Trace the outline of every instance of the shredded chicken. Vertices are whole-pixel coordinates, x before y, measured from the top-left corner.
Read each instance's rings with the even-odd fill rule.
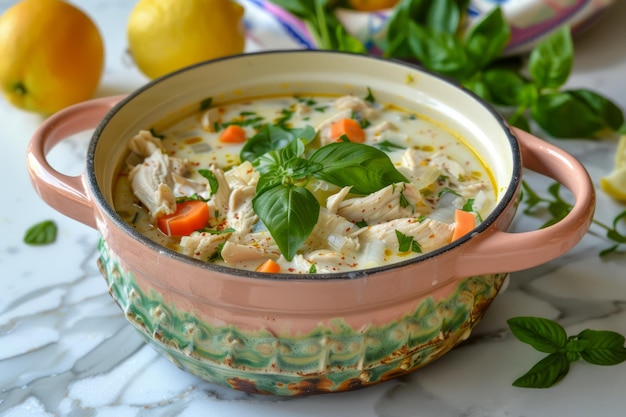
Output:
[[[207,260],[215,254],[220,244],[226,241],[229,237],[229,233],[217,234],[213,234],[206,232],[193,232],[191,235],[182,237],[180,244],[183,253],[189,256],[202,260]]]
[[[173,174],[182,175],[187,169],[188,163],[178,158],[171,158],[162,152],[159,148],[143,161],[143,163],[137,165],[130,171],[129,176],[133,192],[149,211],[153,220],[164,214],[170,214],[174,212],[176,207],[175,196],[173,191],[174,183]]]
[[[337,207],[337,214],[353,222],[365,221],[369,225],[381,223],[397,218],[410,217],[415,211],[415,207],[421,200],[421,196],[411,184],[397,183],[386,187],[372,194],[363,197],[344,199]]]
[[[347,95],[339,98],[334,101],[334,106],[341,110],[348,110],[351,112],[360,112],[364,118],[368,119],[377,117],[379,113],[377,109],[372,106],[372,104],[361,98],[351,95]]]
[[[160,140],[154,136],[150,131],[146,130],[142,130],[129,141],[128,147],[132,152],[143,158],[147,157],[151,155],[158,149],[163,150],[162,144]]]
[[[423,220],[416,218],[401,218],[384,223],[367,227],[363,231],[359,236],[362,242],[365,243],[376,240],[385,242],[388,247],[398,249],[399,245],[396,230],[407,236],[412,236],[415,241],[418,242],[423,252],[428,252],[449,243],[454,229],[454,224],[448,224],[435,220],[427,218]]]
[[[227,213],[227,224],[229,228],[235,229],[231,239],[238,242],[245,238],[252,230],[254,225],[258,221],[258,217],[253,209],[252,200],[256,193],[255,187],[247,185],[242,187],[234,188],[230,195],[229,204],[229,209]]]
[[[215,131],[215,123],[219,121],[219,109],[216,107],[208,109],[202,116],[201,121],[201,126],[204,130],[212,132]]]
[[[242,244],[233,242],[229,240],[225,242],[221,252],[222,259],[228,264],[235,264],[240,262],[256,260],[262,260],[268,258],[268,257],[277,259],[280,255],[280,252],[275,245],[271,247],[252,245],[254,244]]]
[[[218,183],[217,190],[213,190],[214,192],[208,203],[211,212],[213,216],[217,216],[222,215],[228,212],[230,195],[232,190],[222,170],[212,165],[209,169],[214,175]]]
[[[318,221],[312,232],[312,236],[324,241],[331,249],[342,252],[359,251],[359,245],[358,234],[363,230],[345,218],[335,214],[323,207],[320,210]]]

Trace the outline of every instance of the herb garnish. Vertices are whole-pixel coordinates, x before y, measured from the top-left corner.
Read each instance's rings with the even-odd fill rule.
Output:
[[[53,243],[56,239],[57,233],[57,227],[55,222],[51,220],[46,220],[33,225],[26,232],[23,239],[24,243],[31,245],[44,245]]]
[[[309,236],[318,220],[320,205],[314,195],[306,186],[311,179],[319,179],[340,187],[351,186],[351,192],[357,194],[370,194],[392,184],[409,181],[396,168],[385,153],[369,145],[344,141],[331,143],[316,150],[309,155],[305,155],[305,146],[314,139],[316,134],[311,126],[287,131],[278,126],[266,125],[260,132],[249,140],[243,148],[240,155],[241,160],[251,161],[260,175],[257,185],[257,193],[253,200],[253,209],[270,233],[280,250],[287,260],[292,260],[297,251]]]
[[[422,253],[421,247],[417,241],[415,241],[413,236],[406,235],[398,230],[395,230],[396,236],[398,241],[399,249],[398,247],[399,252],[404,252],[411,251],[417,253]]]
[[[218,190],[219,186],[218,180],[213,172],[207,169],[199,169],[198,172],[201,176],[208,180],[210,189],[210,196],[214,195]]]
[[[548,353],[546,357],[533,366],[528,372],[514,381],[513,385],[518,387],[533,388],[549,388],[564,378],[568,373],[570,364],[581,359],[591,364],[600,365],[615,365],[626,361],[626,347],[624,347],[625,339],[621,334],[610,331],[584,330],[577,335],[568,337],[563,327],[554,321],[547,319],[535,317],[516,317],[508,320],[507,322],[514,336],[523,342],[529,344],[538,351]]]
[[[213,99],[212,97],[210,97],[203,99],[200,103],[200,109],[201,111],[209,109],[211,107]]]

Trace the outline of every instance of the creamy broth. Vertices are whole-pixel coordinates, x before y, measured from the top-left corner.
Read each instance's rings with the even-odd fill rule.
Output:
[[[119,175],[114,194],[115,208],[122,218],[140,232],[161,245],[201,260],[243,269],[254,270],[271,258],[281,273],[305,274],[343,272],[380,266],[418,256],[450,243],[458,226],[457,210],[472,214],[475,225],[493,209],[496,199],[492,177],[487,169],[462,139],[442,125],[421,115],[376,101],[369,91],[364,97],[300,96],[265,97],[247,101],[219,104],[205,100],[198,110],[162,125],[147,128],[130,141],[127,164]],[[289,222],[301,212],[310,218],[318,210],[317,221],[308,234],[281,217],[282,199],[273,207],[263,205],[269,192],[255,200],[268,181],[275,181],[276,167],[266,153],[260,158],[264,146],[273,146],[273,156],[289,141],[284,132],[300,139],[304,151],[298,160],[307,166],[303,178],[298,177],[300,166],[282,166],[282,170],[297,172],[280,183],[282,188],[286,182],[308,190],[293,196],[307,195],[293,211],[283,210]],[[310,175],[315,169],[332,171],[332,165],[347,162],[333,159],[335,151],[324,157],[311,156],[318,148],[347,151],[347,160],[362,151],[368,155],[371,148],[387,156],[393,171],[393,180],[376,191],[363,194],[358,188],[330,182],[322,175]],[[185,206],[185,201],[208,212],[208,220],[181,235],[168,236],[164,220]],[[352,133],[336,137],[338,120],[348,126],[355,124],[363,138],[351,137]],[[245,133],[246,142],[224,142],[224,133],[231,126],[237,126],[238,133]],[[376,162],[367,167],[375,171],[382,170],[385,164]],[[305,162],[313,159],[320,163],[312,168]],[[300,237],[296,244],[288,240],[287,235]],[[294,135],[308,126],[307,134]]]

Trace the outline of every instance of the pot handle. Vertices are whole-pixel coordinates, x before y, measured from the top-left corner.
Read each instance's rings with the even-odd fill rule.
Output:
[[[96,127],[115,104],[119,102],[124,96],[115,96],[90,100],[70,106],[56,113],[44,121],[32,136],[27,149],[27,166],[31,181],[38,195],[51,207],[63,214],[93,228],[96,228],[94,207],[84,182],[84,173],[78,176],[69,176],[61,173],[53,168],[47,161],[47,155],[53,147],[70,136]]]
[[[512,128],[514,134],[519,139],[524,167],[553,179],[564,185],[574,196],[575,204],[567,216],[557,223],[545,228],[529,232],[513,233],[507,232],[497,225],[476,237],[481,236],[473,245],[471,238],[468,242],[467,250],[460,256],[456,273],[460,277],[492,273],[513,272],[537,266],[552,260],[565,253],[575,246],[586,234],[593,219],[595,207],[595,188],[584,166],[574,157],[551,144],[519,129]],[[501,222],[506,224],[501,227],[508,227],[508,222]]]

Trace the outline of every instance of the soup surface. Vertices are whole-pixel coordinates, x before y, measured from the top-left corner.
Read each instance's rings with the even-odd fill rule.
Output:
[[[130,153],[116,183],[114,205],[121,217],[140,232],[160,244],[197,259],[242,269],[299,274],[343,272],[374,267],[396,262],[434,250],[471,231],[494,207],[496,198],[492,178],[478,157],[454,134],[441,125],[420,115],[377,101],[369,89],[363,96],[278,96],[216,105],[207,98],[192,112],[139,132],[129,143]]]

